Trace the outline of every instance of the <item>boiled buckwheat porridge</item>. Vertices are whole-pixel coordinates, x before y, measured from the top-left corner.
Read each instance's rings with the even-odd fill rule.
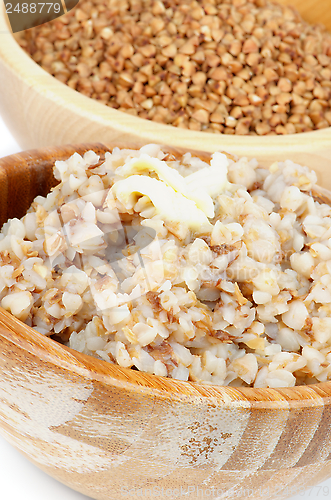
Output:
[[[59,183],[46,198],[38,196],[24,218],[8,220],[0,234],[0,296],[1,306],[42,334],[50,336],[76,350],[124,367],[130,367],[156,375],[197,382],[229,386],[283,387],[328,381],[331,374],[331,207],[313,198],[312,192],[316,179],[315,173],[289,160],[276,162],[266,170],[256,160],[238,159],[219,152],[214,153],[209,164],[187,152],[179,160],[163,152],[159,146],[148,145],[137,151],[115,149],[102,160],[91,150],[82,156],[76,153],[66,161],[55,161],[54,174]]]

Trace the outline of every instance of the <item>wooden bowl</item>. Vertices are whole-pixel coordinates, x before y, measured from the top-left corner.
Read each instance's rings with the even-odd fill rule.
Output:
[[[189,499],[216,498],[227,491],[231,498],[276,499],[287,498],[323,481],[331,475],[331,382],[309,386],[277,389],[229,388],[178,381],[123,368],[79,353],[63,346],[33,330],[0,308],[0,433],[29,459],[48,474],[84,494],[100,500],[140,499],[145,497],[175,500],[182,496]],[[64,159],[75,151],[82,153],[92,148],[101,156],[108,148],[101,144],[86,144],[25,152],[0,159],[0,224],[9,217],[22,216],[36,194],[45,194],[55,182],[51,172],[54,159]],[[331,200],[331,194],[321,190],[321,198]]]
[[[108,107],[73,90],[56,79],[46,72],[29,57],[19,46],[9,30],[4,8],[0,8],[0,114],[23,149],[91,141],[99,141],[106,142],[119,140],[133,142],[141,145],[152,142],[166,144],[191,150],[197,148],[206,151],[225,150],[250,158],[258,155],[266,164],[270,164],[275,153],[279,159],[289,158],[312,167],[316,153],[319,158],[318,168],[324,169],[331,168],[331,128],[300,134],[285,136],[233,136],[185,130],[135,117]],[[331,17],[330,0],[281,0],[282,3],[295,5],[306,20],[313,22],[323,22],[331,31]]]

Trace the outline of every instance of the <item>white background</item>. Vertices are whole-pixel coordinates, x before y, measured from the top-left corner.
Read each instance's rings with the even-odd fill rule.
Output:
[[[64,486],[41,471],[26,459],[0,436],[0,500],[88,500],[88,497],[80,494]],[[22,151],[9,131],[0,117],[0,158],[7,155]],[[291,499],[293,500],[316,500],[331,499],[331,478],[317,487],[312,488],[303,495],[298,494]],[[229,500],[234,500],[237,498],[231,496]],[[1,383],[1,373],[0,375],[0,385]]]

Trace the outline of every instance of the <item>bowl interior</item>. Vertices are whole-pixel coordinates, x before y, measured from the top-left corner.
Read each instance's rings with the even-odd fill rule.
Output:
[[[47,362],[77,372],[85,371],[89,377],[104,381],[107,385],[125,387],[129,390],[154,394],[164,398],[215,398],[220,401],[235,402],[240,400],[249,402],[256,407],[273,405],[278,401],[290,401],[294,405],[311,405],[314,399],[323,400],[331,395],[331,382],[315,384],[310,386],[296,386],[291,388],[269,389],[222,387],[174,380],[120,367],[80,353],[64,346],[40,334],[0,308],[0,340],[12,343],[11,351],[15,357],[15,348],[20,355],[37,356],[41,363]],[[55,160],[66,159],[75,152],[82,154],[92,149],[102,158],[106,151],[112,150],[112,145],[107,146],[100,143],[91,143],[36,150],[32,150],[0,159],[0,226],[9,218],[23,216],[35,196],[40,194],[45,196],[56,183],[52,173],[52,167]],[[331,193],[319,187],[314,196],[322,202],[331,203]],[[175,156],[181,155],[184,151],[169,147],[164,149]],[[211,155],[203,152],[193,152],[206,161]]]
[[[296,8],[300,13],[305,20],[313,24],[316,23],[321,23],[331,32],[331,12],[328,6],[328,1],[308,0],[277,0],[277,4],[278,3],[285,5],[290,5]]]

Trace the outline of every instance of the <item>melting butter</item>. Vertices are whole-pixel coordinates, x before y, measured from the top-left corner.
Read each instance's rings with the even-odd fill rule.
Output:
[[[214,206],[213,201],[206,191],[199,188],[199,186],[194,186],[194,190],[191,189],[186,180],[176,169],[168,166],[166,162],[149,156],[147,154],[143,154],[138,158],[133,158],[127,163],[116,170],[116,174],[125,177],[136,173],[139,174],[154,172],[160,181],[162,181],[177,192],[189,199],[194,200],[198,208],[199,208],[211,219],[214,215]]]
[[[206,167],[186,177],[185,180],[191,190],[199,189],[204,191],[211,197],[221,194],[227,188],[229,183],[227,177],[229,161],[225,154],[216,151],[212,156],[210,167]]]
[[[183,223],[187,224],[189,228],[195,231],[212,227],[208,219],[214,217],[214,203],[212,197],[224,191],[228,184],[227,176],[228,162],[226,155],[219,153],[214,153],[210,166],[184,177],[175,169],[168,166],[166,162],[142,153],[139,158],[131,158],[127,163],[116,169],[116,175],[124,178],[116,181],[111,189],[112,194],[129,210],[133,209],[141,195],[149,198],[155,209],[158,216],[165,221]],[[155,174],[157,178],[148,176],[151,172]]]
[[[197,207],[194,201],[183,196],[165,183],[154,178],[140,175],[132,175],[125,179],[117,181],[111,189],[113,194],[128,210],[133,209],[139,197],[146,196],[150,199],[156,210],[158,216],[166,221],[173,222],[182,222],[188,225],[189,228],[195,231],[208,228],[213,228],[204,212]]]

